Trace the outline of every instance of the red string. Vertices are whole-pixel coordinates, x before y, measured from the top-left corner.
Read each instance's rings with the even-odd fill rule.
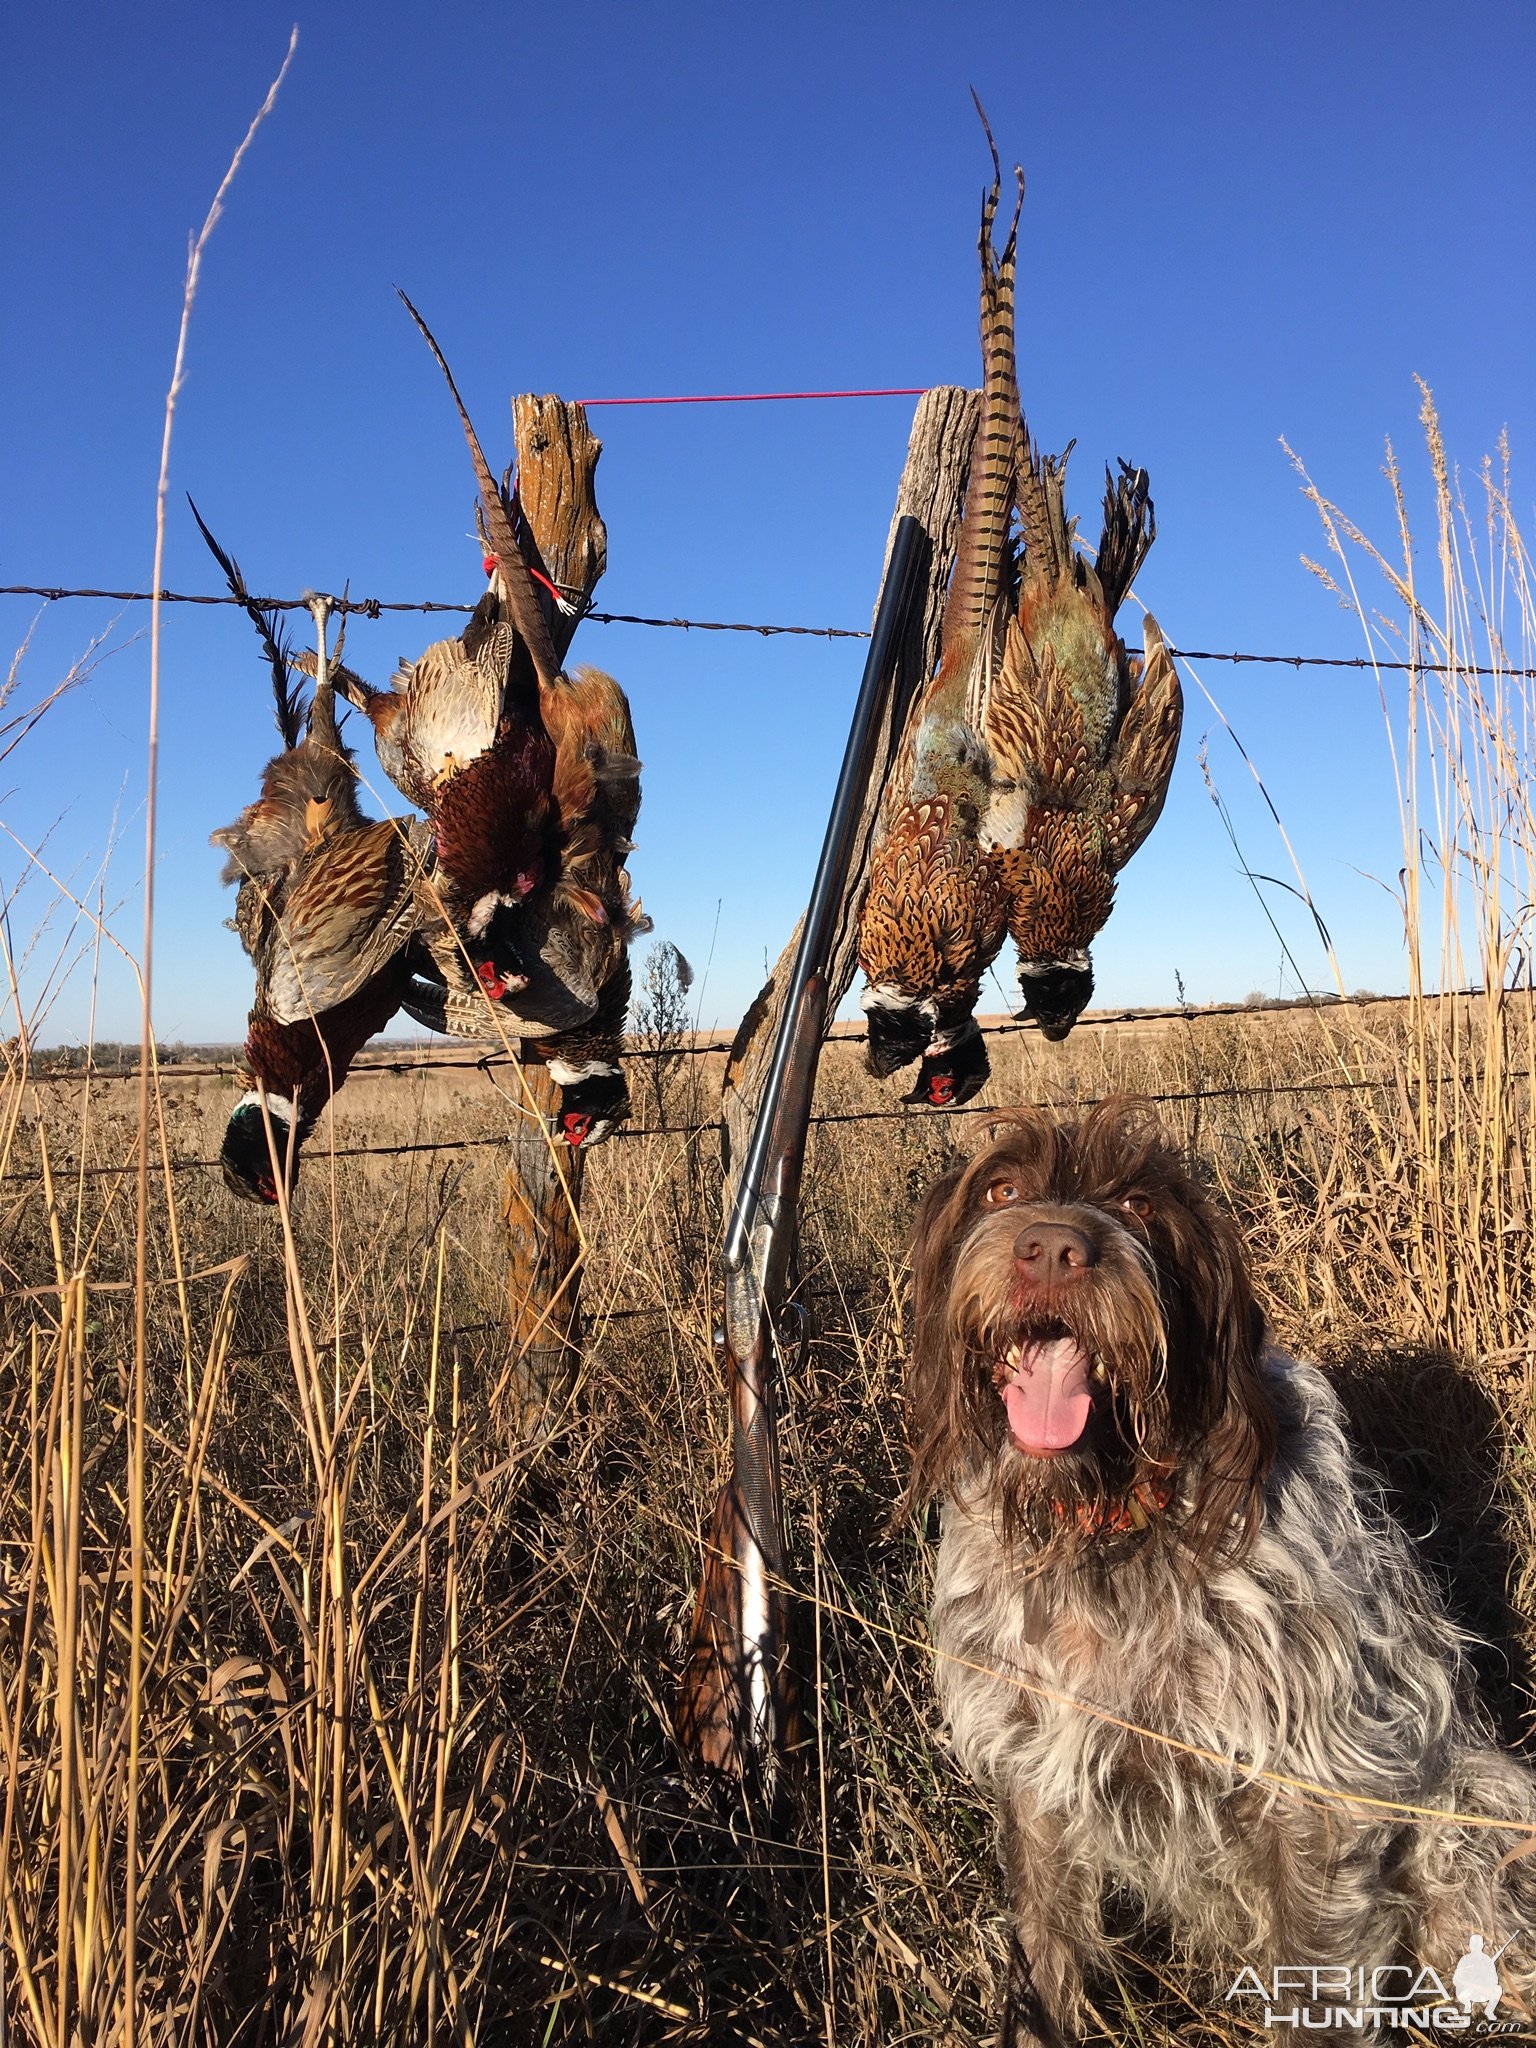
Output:
[[[593,398],[576,401],[584,407],[611,406],[667,405],[893,397],[923,395],[927,387],[837,391],[804,391],[676,396]]]

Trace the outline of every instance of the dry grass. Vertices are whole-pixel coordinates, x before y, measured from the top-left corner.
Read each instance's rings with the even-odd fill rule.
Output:
[[[40,2048],[123,2038],[131,1995],[139,2040],[157,2043],[972,2042],[987,2039],[1004,1942],[985,1815],[934,1744],[921,1613],[930,1535],[888,1527],[904,1468],[899,1387],[903,1233],[916,1193],[976,1123],[915,1114],[819,1127],[806,1172],[804,1286],[815,1320],[793,1385],[787,1461],[793,1536],[821,1660],[817,1740],[777,1839],[683,1773],[667,1711],[699,1558],[698,1520],[721,1475],[724,1415],[709,1340],[719,1180],[715,1138],[683,1128],[707,1113],[717,1062],[655,1060],[643,1070],[636,1117],[665,1132],[609,1146],[588,1169],[587,1367],[571,1406],[537,1450],[508,1443],[496,1425],[505,1360],[496,1147],[329,1161],[318,1138],[290,1220],[232,1204],[211,1170],[170,1168],[215,1153],[231,1090],[219,1079],[153,1076],[145,1125],[131,1084],[42,1070],[17,980],[0,1109],[0,1961],[8,2038]],[[1497,1645],[1484,1676],[1512,1735],[1524,1728],[1536,1503],[1532,1464],[1532,997],[1526,956],[1534,864],[1530,591],[1505,479],[1486,476],[1477,520],[1461,513],[1431,417],[1446,573],[1434,608],[1320,497],[1341,590],[1359,568],[1381,569],[1408,649],[1455,672],[1417,676],[1393,715],[1401,777],[1414,982],[1409,1002],[1081,1028],[1062,1049],[1023,1035],[998,1040],[993,1102],[1151,1092],[1248,1222],[1259,1278],[1282,1336],[1335,1362],[1363,1434],[1461,1610]],[[521,1112],[505,1074],[358,1075],[328,1123],[336,1146],[496,1138]],[[1240,2039],[1157,1954],[1129,1957],[1105,2038],[1162,2044]],[[890,1108],[845,1045],[825,1059],[821,1110]],[[664,982],[650,990],[652,1051],[674,1045]],[[147,1231],[139,1244],[131,1168],[148,1135]],[[1428,990],[1472,980],[1488,995],[1441,1001]],[[136,1370],[135,1300],[149,1304]]]

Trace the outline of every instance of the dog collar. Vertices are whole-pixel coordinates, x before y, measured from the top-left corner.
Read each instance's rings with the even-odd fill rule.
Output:
[[[1165,1511],[1173,1498],[1174,1484],[1170,1477],[1139,1481],[1127,1496],[1117,1501],[1091,1505],[1081,1502],[1074,1511],[1078,1530],[1085,1535],[1138,1533],[1149,1527],[1153,1517]],[[1057,1515],[1064,1518],[1069,1511],[1064,1503],[1056,1502],[1055,1508]]]

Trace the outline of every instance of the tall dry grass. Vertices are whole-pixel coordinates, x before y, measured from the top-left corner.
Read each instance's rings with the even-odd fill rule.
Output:
[[[792,1386],[786,1457],[793,1539],[821,1663],[816,1741],[778,1837],[687,1776],[667,1715],[699,1554],[698,1519],[722,1472],[725,1421],[709,1341],[720,1178],[708,1117],[719,1063],[680,1058],[688,1006],[665,959],[645,979],[637,1102],[652,1135],[609,1145],[588,1168],[587,1362],[575,1402],[537,1448],[508,1442],[497,1425],[505,1358],[496,1145],[522,1112],[505,1076],[468,1071],[354,1076],[326,1126],[334,1144],[443,1144],[390,1159],[334,1157],[317,1137],[291,1214],[273,1218],[230,1202],[212,1170],[230,1085],[145,1064],[146,1117],[132,1084],[94,1070],[57,1074],[35,1049],[22,973],[7,950],[11,1016],[0,1099],[0,1988],[8,2038],[38,2048],[138,2038],[145,2043],[978,2042],[988,2038],[1005,1946],[985,1815],[934,1743],[922,1615],[931,1533],[889,1527],[901,1483],[902,1239],[916,1194],[975,1124],[967,1118],[856,1119],[892,1104],[838,1044],[826,1056],[819,1107],[806,1178],[804,1284],[813,1326]],[[1409,1000],[1082,1027],[1063,1048],[1022,1033],[996,1040],[995,1102],[1150,1092],[1247,1220],[1258,1274],[1281,1335],[1334,1361],[1354,1414],[1458,1609],[1490,1637],[1489,1692],[1512,1733],[1526,1722],[1532,1528],[1531,717],[1529,564],[1501,471],[1464,505],[1427,415],[1441,575],[1421,591],[1404,522],[1389,558],[1318,492],[1333,578],[1377,643],[1447,670],[1380,679],[1402,801]],[[1231,2042],[1240,2036],[1157,1951],[1127,1953],[1105,2040]],[[133,1171],[142,1139],[149,1163],[140,1236]],[[1386,578],[1388,632],[1365,576]]]

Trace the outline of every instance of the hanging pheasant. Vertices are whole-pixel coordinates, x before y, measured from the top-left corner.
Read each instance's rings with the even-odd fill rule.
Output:
[[[403,795],[427,812],[435,855],[424,889],[424,916],[433,929],[432,948],[472,976],[493,1000],[523,987],[528,966],[517,913],[553,870],[559,817],[552,787],[555,758],[501,593],[499,573],[460,635],[431,644],[419,658],[399,664],[388,691],[375,689],[348,667],[335,668],[335,685],[371,722],[380,765]],[[302,656],[301,667],[313,673],[312,657]]]
[[[1181,732],[1182,698],[1175,668],[1155,619],[1144,614],[1142,658],[1130,657],[1114,629],[1114,618],[1156,534],[1146,472],[1121,465],[1121,476],[1106,481],[1102,536],[1092,565],[1077,549],[1062,499],[1066,458],[1041,457],[1025,431],[1019,495],[1023,556],[1019,601],[983,721],[993,768],[993,794],[981,835],[1005,880],[1024,1011],[1049,1039],[1065,1039],[1093,992],[1090,943],[1110,916],[1117,874],[1150,832],[1163,808]]]
[[[1017,580],[1011,537],[1019,421],[1013,359],[1013,277],[1020,196],[1000,260],[993,251],[992,228],[1002,182],[994,149],[994,182],[983,203],[980,241],[983,396],[955,568],[946,600],[938,671],[928,686],[895,767],[892,786],[901,793],[875,855],[858,937],[871,1070],[882,1077],[920,1057],[919,1075],[907,1099],[937,1105],[963,1102],[983,1085],[990,1069],[974,1017],[981,979],[1007,931],[1008,902],[1004,880],[980,836],[992,797],[992,764],[976,716],[999,656]]]
[[[474,467],[494,593],[515,633],[512,675],[530,668],[536,694],[526,714],[552,745],[550,859],[523,898],[515,920],[520,972],[491,981],[481,970],[481,988],[500,1000],[493,1016],[464,974],[463,948],[441,944],[426,930],[430,958],[406,1005],[413,1016],[435,1028],[478,1038],[514,1030],[525,1036],[524,1057],[546,1059],[562,1091],[556,1129],[570,1144],[596,1144],[628,1110],[628,1096],[619,1057],[629,989],[628,946],[636,933],[647,928],[624,867],[640,802],[639,765],[627,697],[613,679],[595,670],[561,668],[536,582],[546,581],[529,565],[532,537],[524,532],[518,503],[494,478],[442,352],[413,305],[401,295],[450,386]],[[439,866],[450,865],[440,836]]]
[[[1095,565],[1078,552],[1061,493],[1066,460],[1040,456],[1019,413],[1014,346],[1014,280],[1018,207],[1000,257],[991,241],[1001,169],[993,146],[994,181],[984,204],[980,239],[983,396],[957,559],[945,607],[939,668],[926,693],[894,786],[904,792],[875,860],[860,933],[871,1068],[883,1074],[922,1056],[912,1101],[960,1103],[984,1085],[989,1063],[973,1018],[980,980],[1007,932],[1017,943],[1024,1010],[1050,1038],[1066,1037],[1093,988],[1088,946],[1111,912],[1115,877],[1157,821],[1180,735],[1181,699],[1176,674],[1155,621],[1144,619],[1144,657],[1129,659],[1113,621],[1156,532],[1145,472],[1126,467],[1106,491],[1103,535]]]
[[[224,1177],[234,1193],[276,1203],[281,1178],[293,1187],[302,1144],[363,1046],[398,1010],[410,979],[405,950],[415,924],[415,890],[427,849],[417,820],[366,820],[358,805],[353,760],[337,731],[333,688],[323,668],[306,713],[289,673],[294,663],[271,615],[251,602],[237,565],[220,550],[193,506],[200,527],[261,635],[271,669],[283,750],[263,770],[260,797],[211,840],[230,854],[223,879],[239,883],[234,925],[256,969],[257,985],[245,1046],[248,1089],[232,1112],[220,1152]],[[316,601],[322,637],[325,629],[325,601]]]

